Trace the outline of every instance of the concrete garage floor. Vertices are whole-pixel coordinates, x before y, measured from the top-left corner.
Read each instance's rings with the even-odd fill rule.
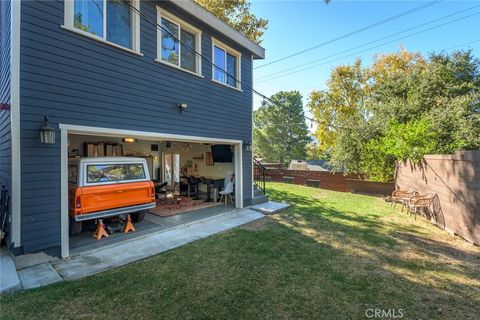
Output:
[[[161,217],[153,214],[147,213],[143,221],[135,224],[136,232],[132,232],[125,234],[120,232],[112,234],[109,238],[103,238],[99,240],[92,239],[93,231],[84,231],[81,235],[70,237],[70,255],[72,256],[84,252],[97,249],[109,245],[129,240],[146,235],[150,233],[168,229],[174,227],[194,222],[199,220],[235,210],[234,205],[226,205],[220,204],[217,206],[205,208],[183,213],[168,217]]]

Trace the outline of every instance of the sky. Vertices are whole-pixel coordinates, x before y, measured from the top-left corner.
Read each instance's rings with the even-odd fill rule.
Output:
[[[403,47],[409,51],[416,51],[426,55],[431,52],[452,51],[456,49],[471,48],[475,56],[480,57],[480,1],[442,1],[369,29],[319,47],[308,52],[263,67],[261,66],[311,47],[321,44],[423,5],[425,6],[434,1],[350,1],[332,0],[328,5],[322,0],[306,1],[252,0],[251,10],[256,16],[268,19],[269,23],[261,44],[266,49],[266,59],[254,61],[254,88],[268,97],[281,90],[298,90],[303,96],[305,105],[312,90],[323,90],[327,88],[327,81],[331,71],[335,66],[353,63],[357,58],[361,58],[365,65],[371,64],[373,55],[394,52]],[[257,96],[254,100],[254,109],[260,105],[261,99]],[[313,61],[318,61],[289,71],[283,71]],[[300,72],[290,73],[302,69],[306,69]],[[467,10],[462,13],[454,14],[463,10]],[[399,33],[407,29],[411,30]]]

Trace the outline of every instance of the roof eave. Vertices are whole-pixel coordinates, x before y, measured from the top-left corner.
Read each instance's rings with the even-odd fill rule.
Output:
[[[178,1],[170,0],[174,5],[187,12],[208,25],[220,33],[237,43],[251,52],[254,59],[265,59],[265,49],[248,38],[215,16],[210,12],[194,2],[189,0],[187,1]]]

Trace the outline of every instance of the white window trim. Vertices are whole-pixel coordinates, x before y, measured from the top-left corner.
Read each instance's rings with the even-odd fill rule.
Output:
[[[162,59],[161,49],[161,40],[162,32],[161,28],[157,28],[157,58],[154,60],[156,61],[191,74],[196,75],[202,77],[202,59],[200,58],[201,54],[201,47],[202,31],[158,6],[157,7],[157,24],[161,26],[161,19],[164,18],[177,25],[178,27],[178,33],[177,38],[180,39],[180,33],[182,29],[191,33],[195,35],[195,50],[199,55],[195,54],[196,66],[195,72],[185,69],[181,67],[181,44],[179,50],[179,64],[177,65],[169,62]]]
[[[242,91],[241,86],[241,53],[225,44],[218,40],[212,37],[212,72],[211,81],[239,91]],[[215,58],[214,57],[214,47],[218,47],[222,49],[227,53],[236,57],[236,86],[232,86],[225,82],[218,81],[214,79],[215,66],[214,65]],[[227,66],[226,58],[227,60],[227,55],[225,55],[225,66]],[[226,80],[228,77],[226,74]]]
[[[63,28],[70,31],[95,40],[102,42],[109,45],[126,51],[132,53],[143,56],[143,55],[140,51],[140,17],[137,13],[132,10],[132,48],[128,48],[117,44],[107,40],[106,37],[106,14],[104,14],[103,25],[104,36],[102,37],[93,34],[79,29],[74,27],[74,0],[65,0],[64,25],[60,26]],[[140,10],[140,0],[133,0],[133,6],[138,10]],[[105,0],[103,5],[104,13],[106,12],[106,0]]]

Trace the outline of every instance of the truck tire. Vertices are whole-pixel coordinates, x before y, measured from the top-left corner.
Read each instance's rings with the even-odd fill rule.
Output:
[[[79,222],[74,220],[75,219],[70,218],[70,222],[69,231],[70,236],[76,236],[80,234],[82,230],[82,228],[83,222]]]
[[[143,221],[143,220],[145,216],[145,211],[139,211],[141,212],[136,212],[131,214],[131,218],[133,223],[137,223]]]

